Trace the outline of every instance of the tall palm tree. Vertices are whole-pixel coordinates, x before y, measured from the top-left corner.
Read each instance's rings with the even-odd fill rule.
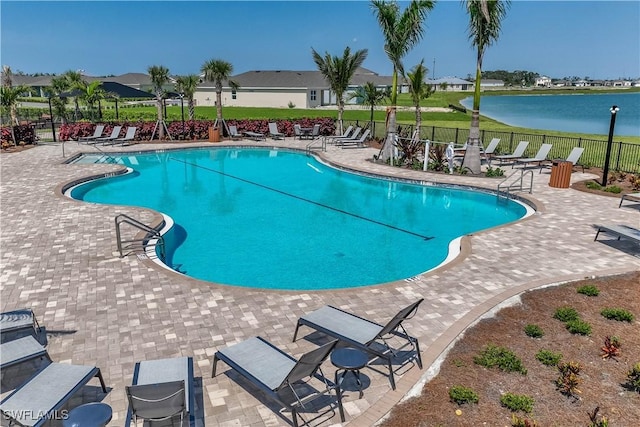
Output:
[[[480,91],[483,57],[486,49],[498,39],[501,29],[501,22],[504,18],[510,5],[510,0],[462,0],[465,6],[470,19],[469,24],[469,38],[477,51],[477,58],[473,105],[469,136],[463,166],[475,174],[480,174]]]
[[[178,76],[176,79],[175,90],[180,93],[187,99],[188,104],[188,108],[189,120],[194,120],[195,110],[194,95],[196,90],[199,83],[199,76],[193,74],[189,75],[183,76]]]
[[[95,108],[95,104],[105,99],[106,95],[106,91],[101,87],[103,82],[99,81],[94,81],[88,84],[85,84],[82,92],[79,96],[87,105],[91,114],[93,120],[96,115]]]
[[[350,95],[348,99],[356,99],[363,104],[370,107],[370,129],[373,129],[374,111],[375,107],[381,104],[384,100],[390,96],[390,89],[381,89],[375,86],[374,82],[367,82],[363,85],[358,87],[355,92]]]
[[[387,138],[383,146],[382,159],[387,160],[391,157],[393,144],[396,132],[396,111],[398,87],[398,75],[404,76],[403,58],[422,38],[424,32],[423,24],[429,11],[434,8],[435,0],[412,0],[408,7],[401,13],[397,2],[393,1],[389,2],[382,0],[372,0],[371,5],[382,31],[385,41],[384,50],[393,66],[391,100],[387,132]]]
[[[426,83],[425,79],[428,75],[428,70],[424,65],[424,59],[407,74],[407,78],[409,85],[409,90],[415,110],[416,120],[416,129],[420,133],[421,125],[421,113],[420,102],[425,99],[429,98],[434,92],[434,91],[431,85]]]
[[[169,81],[169,69],[160,65],[151,65],[147,70],[151,80],[156,98],[157,114],[157,118],[158,136],[160,140],[164,139],[165,133],[164,133],[163,108],[163,96],[164,94],[163,85]]]
[[[201,71],[204,75],[205,80],[213,82],[215,86],[217,114],[216,122],[219,124],[223,121],[222,108],[222,95],[223,83],[226,79],[228,85],[233,89],[239,88],[238,84],[230,79],[231,75],[233,72],[233,65],[230,63],[220,59],[212,59],[202,64]]]
[[[51,78],[51,85],[46,89],[47,97],[49,97],[53,108],[54,115],[61,118],[63,123],[67,123],[68,121],[66,106],[67,98],[60,97],[60,95],[69,89],[68,80],[63,76],[60,76]]]
[[[355,73],[358,67],[360,67],[366,58],[368,53],[367,49],[358,50],[352,55],[349,47],[345,47],[342,57],[336,56],[332,56],[327,52],[322,56],[312,48],[312,57],[318,69],[327,81],[331,90],[335,93],[338,110],[338,134],[343,134],[344,94],[348,88],[351,79]]]

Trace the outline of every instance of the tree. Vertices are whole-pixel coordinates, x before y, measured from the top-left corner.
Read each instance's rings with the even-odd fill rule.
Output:
[[[156,98],[157,114],[157,126],[159,130],[158,136],[160,140],[164,139],[165,133],[164,135],[163,106],[163,100],[164,92],[163,85],[169,81],[169,69],[163,66],[153,65],[148,68],[148,72],[150,76]]]
[[[85,84],[83,88],[82,87],[82,92],[79,96],[87,105],[91,114],[91,119],[95,119],[96,115],[95,108],[95,104],[106,98],[106,93],[102,87],[102,82],[98,81],[94,81],[89,84]]]
[[[66,82],[67,90],[76,90],[82,91],[84,86],[87,84],[83,81],[82,74],[78,71],[68,70],[62,75]],[[74,113],[74,120],[76,121],[80,119],[79,99],[78,95],[73,96],[75,108]]]
[[[365,85],[358,87],[355,92],[350,95],[349,99],[356,99],[362,104],[370,107],[370,129],[373,129],[374,110],[376,106],[381,104],[384,100],[390,96],[390,92],[389,89],[380,89],[372,82],[366,82]]]
[[[204,75],[205,80],[213,82],[215,86],[217,114],[216,122],[219,124],[223,121],[222,108],[222,96],[223,82],[227,81],[228,85],[234,90],[239,88],[238,84],[230,79],[231,75],[233,72],[233,65],[230,63],[220,59],[212,59],[202,64],[201,71]]]
[[[3,78],[2,85],[0,88],[0,105],[7,110],[8,110],[11,118],[11,132],[14,145],[17,145],[14,126],[18,125],[17,108],[18,98],[25,92],[29,91],[28,87],[23,85],[13,86],[12,77],[12,72],[10,66],[3,66]]]
[[[187,100],[188,104],[189,120],[194,120],[195,110],[194,95],[196,90],[199,83],[199,76],[192,74],[193,75],[179,76],[176,79],[175,90],[183,95]]]
[[[479,148],[480,140],[480,86],[482,75],[482,61],[486,49],[498,39],[500,32],[502,19],[506,16],[506,12],[510,4],[510,0],[463,0],[470,18],[469,27],[469,37],[473,46],[477,48],[477,56],[474,97],[469,136],[462,168],[467,168],[474,174],[480,174],[480,152]]]
[[[421,111],[420,102],[428,98],[435,92],[430,84],[426,83],[425,79],[428,75],[428,70],[424,65],[424,59],[419,64],[414,67],[411,72],[407,73],[407,78],[409,85],[409,91],[411,95],[412,101],[415,108],[416,120],[416,129],[420,133],[421,125]]]
[[[401,14],[397,2],[387,2],[383,0],[372,0],[371,5],[382,31],[385,41],[384,50],[393,66],[391,97],[391,107],[389,111],[387,130],[387,136],[381,151],[383,161],[391,158],[396,131],[396,111],[398,88],[398,75],[404,76],[404,68],[402,60],[407,53],[421,40],[424,32],[423,24],[429,11],[434,7],[436,1],[428,0],[412,0],[408,7]]]
[[[70,88],[67,79],[63,76],[51,78],[51,85],[46,90],[47,97],[49,97],[51,102],[54,115],[61,118],[63,123],[67,123],[68,121],[66,106],[67,99],[59,96]]]
[[[358,50],[352,55],[349,47],[345,47],[342,57],[336,56],[332,56],[327,52],[322,56],[312,48],[312,57],[321,74],[325,77],[331,90],[335,93],[338,110],[338,134],[343,134],[344,94],[348,88],[351,79],[357,70],[362,64],[366,58],[368,52],[366,49]]]

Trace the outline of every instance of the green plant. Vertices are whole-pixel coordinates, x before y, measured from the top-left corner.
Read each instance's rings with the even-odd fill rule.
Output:
[[[603,190],[606,192],[615,193],[613,194],[618,194],[622,192],[622,188],[616,185],[610,185],[612,186],[608,186]]]
[[[479,399],[478,395],[471,389],[467,387],[461,386],[452,386],[449,391],[450,400],[460,405],[468,403],[478,403]]]
[[[524,329],[526,335],[533,338],[539,338],[543,336],[544,335],[544,331],[537,325],[533,324],[527,324]]]
[[[569,332],[573,334],[586,335],[591,335],[591,325],[585,321],[579,320],[573,320],[566,322],[566,328]]]
[[[582,286],[577,289],[577,293],[578,293],[589,296],[598,296],[599,294],[599,289],[594,285],[584,285],[586,286]]]
[[[627,376],[627,380],[625,384],[625,387],[632,391],[636,391],[636,392],[640,393],[640,361],[633,366],[631,370],[628,371]]]
[[[489,344],[481,351],[479,355],[473,357],[475,363],[488,368],[497,367],[501,370],[507,372],[518,372],[523,375],[527,375],[527,369],[523,366],[522,362],[513,352],[506,348]]]
[[[498,167],[497,166],[494,170],[493,168],[489,166],[486,171],[485,174],[486,177],[502,177],[504,176],[504,172],[505,171]]]
[[[620,308],[606,308],[601,311],[601,315],[606,318],[612,320],[631,322],[634,320],[634,316],[628,311],[624,309]]]
[[[532,412],[534,403],[534,399],[527,395],[521,395],[510,393],[506,393],[501,396],[500,401],[501,405],[507,408],[513,412],[522,411],[528,413]]]
[[[536,355],[536,359],[546,366],[556,366],[562,357],[562,353],[555,353],[549,350],[541,349]]]
[[[599,184],[593,181],[589,181],[585,184],[588,189],[599,190],[603,189],[601,188],[603,187]]]
[[[579,315],[575,309],[571,307],[565,306],[566,307],[561,307],[557,309],[553,317],[563,322],[566,322],[579,319]]]
[[[618,337],[614,336],[610,337],[605,337],[603,348],[602,346],[601,349],[603,351],[602,358],[607,358],[617,360],[615,359],[620,353],[621,343]]]
[[[292,109],[295,108],[296,105],[291,101],[289,101],[288,104],[288,108]]]
[[[512,427],[537,427],[540,425],[534,420],[530,420],[526,418],[521,418],[514,414],[512,414],[512,419],[511,423]]]
[[[452,364],[457,367],[465,367],[466,365],[466,364],[463,360],[459,359],[454,359],[453,361],[452,359]]]
[[[582,368],[580,364],[576,362],[570,361],[570,362],[558,364],[558,368],[560,375],[556,380],[556,388],[563,394],[575,397],[577,393],[581,393],[581,391],[577,388],[580,382],[579,375]]]
[[[601,416],[600,420],[597,419],[600,408],[596,407],[593,412],[586,412],[589,416],[591,422],[588,427],[608,427],[609,423],[608,424],[608,420],[605,416]]]

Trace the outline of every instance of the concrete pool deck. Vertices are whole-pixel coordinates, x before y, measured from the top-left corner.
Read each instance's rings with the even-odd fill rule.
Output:
[[[54,361],[99,366],[111,391],[102,399],[114,409],[110,425],[123,425],[126,413],[125,385],[130,385],[136,361],[183,356],[193,356],[198,388],[198,415],[205,425],[234,426],[290,425],[277,412],[278,408],[220,364],[218,376],[210,378],[214,351],[258,334],[296,358],[316,345],[303,337],[313,331],[301,328],[302,339],[291,342],[297,318],[327,303],[384,324],[397,310],[420,298],[425,298],[416,315],[405,324],[410,334],[419,338],[425,367],[409,366],[396,375],[397,391],[391,391],[387,377],[370,368],[363,369],[364,397],[349,389],[345,397],[346,426],[372,426],[429,372],[429,367],[465,327],[499,303],[527,289],[585,277],[640,270],[640,248],[633,243],[604,236],[596,243],[594,224],[639,224],[640,212],[635,204],[617,208],[620,199],[549,187],[550,168],[534,174],[533,200],[540,211],[519,223],[484,231],[464,239],[461,257],[444,268],[406,280],[378,286],[346,290],[310,292],[269,291],[221,286],[180,276],[156,266],[142,256],[117,256],[114,217],[122,212],[148,224],[158,216],[142,208],[96,205],[71,200],[59,194],[63,184],[91,175],[118,171],[119,165],[63,164],[61,144],[43,144],[22,152],[1,154],[0,189],[0,311],[31,307],[48,332],[48,351]],[[494,188],[500,180],[435,174],[393,168],[368,162],[377,149],[341,149],[330,145],[322,157],[331,163],[376,174]],[[118,147],[98,147],[105,152],[120,152],[222,144],[161,143]],[[240,141],[232,145],[304,148],[308,141]],[[66,159],[78,152],[97,152],[93,147],[70,142],[65,144]],[[70,401],[72,406],[104,396],[89,388]],[[321,425],[340,425],[337,414]],[[587,179],[591,175],[574,172],[571,180]],[[334,368],[325,361],[324,371],[331,379]]]

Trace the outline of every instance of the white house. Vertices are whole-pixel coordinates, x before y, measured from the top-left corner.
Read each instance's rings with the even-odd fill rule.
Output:
[[[535,82],[535,86],[540,87],[550,87],[552,84],[552,79],[546,76],[541,76],[536,78]]]

